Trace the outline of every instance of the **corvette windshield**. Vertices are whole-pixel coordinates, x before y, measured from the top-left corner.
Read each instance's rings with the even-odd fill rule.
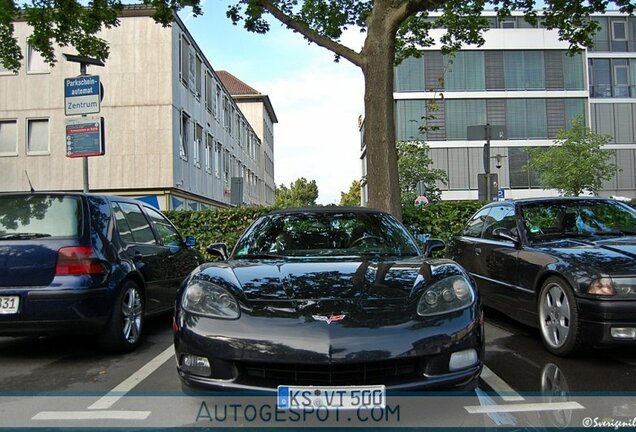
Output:
[[[636,234],[636,210],[624,204],[610,201],[590,200],[581,200],[571,201],[560,201],[527,205],[522,208],[527,236],[530,241],[537,241],[559,237],[584,236],[620,236]]]
[[[259,220],[245,233],[236,246],[234,258],[302,257],[317,256],[391,256],[402,257],[419,255],[419,251],[413,239],[403,226],[390,216],[379,213],[357,212],[309,212],[298,212],[282,213],[265,216]]]

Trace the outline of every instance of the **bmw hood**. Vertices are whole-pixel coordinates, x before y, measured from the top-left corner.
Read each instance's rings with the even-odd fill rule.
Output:
[[[594,268],[604,273],[611,274],[631,274],[636,272],[636,237],[620,237],[609,239],[569,239],[552,242],[541,245],[538,248],[567,261],[572,264],[581,266],[583,268]]]

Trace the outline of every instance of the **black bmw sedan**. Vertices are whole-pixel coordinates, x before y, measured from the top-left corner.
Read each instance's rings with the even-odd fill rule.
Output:
[[[228,258],[224,243],[210,245],[208,251],[221,255],[223,260],[202,265],[187,278],[179,292],[175,315],[175,345],[179,374],[186,386],[216,389],[271,391],[284,386],[338,386],[343,387],[379,385],[388,390],[427,389],[469,389],[475,386],[483,362],[483,332],[479,299],[471,278],[453,260],[428,258],[405,228],[389,214],[367,209],[327,207],[278,211],[259,218],[245,231]],[[428,251],[443,248],[443,242],[435,240],[427,244]]]
[[[575,353],[587,346],[622,344],[636,345],[636,210],[621,202],[603,198],[580,197],[576,198],[542,198],[492,203],[479,210],[468,222],[462,232],[450,242],[448,256],[460,263],[476,280],[484,305],[494,308],[521,322],[538,327],[545,346],[552,353],[564,356]]]

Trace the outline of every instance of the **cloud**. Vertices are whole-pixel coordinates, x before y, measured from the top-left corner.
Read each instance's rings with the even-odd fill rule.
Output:
[[[316,181],[319,188],[319,202],[323,204],[339,203],[340,192],[347,191],[352,181],[361,178],[360,151],[360,136],[358,128],[358,118],[363,112],[363,77],[360,70],[347,62],[338,63],[317,61],[310,63],[291,78],[265,80],[254,85],[261,91],[269,95],[279,120],[274,130],[276,183],[288,184],[301,176]]]

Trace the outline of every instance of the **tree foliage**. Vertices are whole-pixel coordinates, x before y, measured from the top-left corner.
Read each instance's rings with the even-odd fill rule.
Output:
[[[534,0],[377,0],[234,0],[226,15],[236,24],[241,22],[247,31],[265,34],[270,28],[269,15],[308,40],[333,52],[337,59],[344,58],[360,68],[365,80],[365,120],[364,137],[367,159],[369,205],[391,212],[400,219],[401,212],[393,106],[393,64],[411,55],[421,56],[420,48],[433,44],[429,31],[435,27],[447,28],[441,40],[444,51],[452,51],[465,44],[483,44],[483,31],[488,28],[488,22],[481,14],[485,7],[493,8],[501,18],[507,16],[513,11],[521,11],[531,23],[536,22],[537,14],[533,9],[541,7],[543,24],[548,29],[556,29],[562,39],[569,42],[572,48],[591,45],[593,32],[599,27],[598,23],[590,19],[590,14],[603,11],[614,6],[622,12],[632,13],[635,5],[631,1],[571,0],[541,2]],[[12,22],[17,18],[24,18],[36,29],[29,41],[52,63],[52,44],[74,45],[80,54],[106,59],[108,53],[106,43],[94,36],[101,28],[117,25],[116,15],[121,6],[120,0],[97,0],[88,2],[83,9],[79,0],[32,0],[32,6],[19,11],[15,0],[0,0],[0,55],[4,64],[14,69],[19,66],[20,51],[13,35]],[[200,13],[200,0],[141,0],[158,9],[155,18],[166,25],[175,11],[191,5],[195,15]],[[357,51],[342,44],[340,40],[344,30],[357,29],[366,35],[362,49]],[[432,20],[429,13],[434,11],[441,13]]]
[[[361,181],[355,179],[350,186],[349,190],[346,192],[341,192],[341,195],[339,205],[342,206],[356,207],[361,205]]]
[[[433,162],[429,155],[429,149],[425,142],[416,141],[418,142],[397,142],[399,180],[403,206],[413,203],[418,194],[417,186],[420,181],[424,187],[424,196],[431,201],[439,200],[441,196],[441,192],[437,185],[438,182],[447,183],[447,175],[445,171],[440,169],[432,168]]]
[[[610,180],[616,173],[616,166],[609,161],[613,155],[613,151],[603,150],[601,148],[611,140],[610,136],[597,134],[585,126],[582,115],[572,120],[570,130],[559,130],[554,145],[547,149],[539,148],[528,148],[530,157],[528,167],[538,173],[542,187],[558,189],[565,196],[579,196],[587,190],[595,194],[600,190],[604,180]]]
[[[289,188],[282,184],[275,189],[275,206],[280,208],[299,207],[304,207],[315,206],[319,193],[315,180],[308,181],[302,177],[290,183]]]

